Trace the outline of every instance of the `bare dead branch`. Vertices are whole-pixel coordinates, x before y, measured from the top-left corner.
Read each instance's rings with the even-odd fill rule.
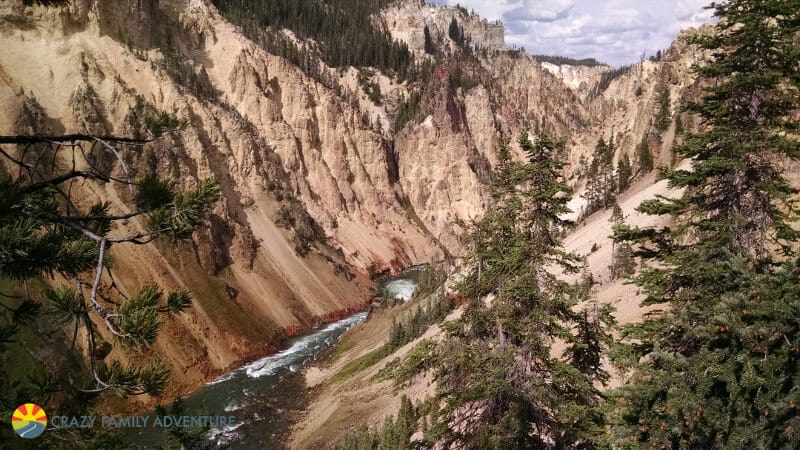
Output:
[[[80,178],[97,179],[103,181],[111,181],[108,177],[104,175],[90,171],[76,170],[78,171],[72,171],[51,179],[29,185],[23,190],[26,192],[32,192],[49,187],[58,185],[66,181],[76,178]]]
[[[126,179],[122,179],[105,174],[107,175],[103,175],[109,180],[112,181],[129,186],[129,188],[136,183]],[[99,173],[101,171],[92,161],[87,155],[85,151],[82,147],[79,147],[83,156],[85,160],[90,166],[93,169]],[[132,193],[132,187],[131,190]]]
[[[109,142],[124,143],[128,144],[141,145],[154,141],[156,139],[144,139],[108,136],[96,136],[84,134],[68,134],[70,135],[50,136],[27,136],[23,135],[13,136],[0,136],[0,144],[23,144],[46,143],[56,143],[58,144],[71,143],[79,141],[90,142],[98,140]]]
[[[89,349],[90,370],[98,386],[104,390],[109,388],[110,386],[102,380],[97,372],[97,369],[95,360],[96,342],[94,336],[94,332],[91,319],[89,317],[88,313],[84,313],[83,317],[85,325],[87,328],[87,335],[89,343]]]
[[[103,221],[107,220],[111,221],[124,220],[136,217],[146,213],[138,210],[133,212],[125,214],[120,215],[108,216],[98,215],[76,216],[60,216],[63,220],[80,221]]]
[[[77,224],[72,221],[53,214],[41,213],[34,214],[23,211],[22,214],[28,217],[47,220],[56,223],[60,223],[80,232],[89,238],[99,243],[102,239],[109,243],[117,243],[128,242],[140,245],[150,243],[158,237],[158,233],[138,233],[134,235],[116,238],[102,237],[91,231]]]
[[[121,165],[124,173],[125,173],[126,177],[130,178],[130,173],[127,165],[122,157],[116,148],[105,141],[101,139],[97,138],[95,140],[100,143],[114,154]],[[130,191],[133,192],[133,187],[129,184],[128,186]]]
[[[34,167],[32,166],[14,158],[4,150],[0,146],[0,154],[1,154],[14,163],[21,167],[25,167],[26,168],[31,169]]]

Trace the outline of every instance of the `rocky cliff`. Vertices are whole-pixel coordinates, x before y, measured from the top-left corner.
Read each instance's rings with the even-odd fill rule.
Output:
[[[424,40],[424,27],[428,27],[433,43],[441,49],[455,50],[455,46],[449,36],[449,27],[453,20],[464,29],[465,36],[473,48],[484,49],[490,51],[500,51],[505,50],[505,34],[503,25],[500,21],[491,23],[472,12],[460,7],[439,7],[431,5],[424,1],[410,0],[403,0],[396,3],[383,11],[380,15],[380,20],[385,24],[396,39],[406,42],[417,55],[425,55]]]
[[[17,0],[0,4],[0,103],[6,112],[0,119],[0,134],[32,133],[55,134],[78,132],[129,135],[136,132],[135,116],[144,106],[175,113],[187,126],[147,146],[122,148],[124,161],[136,172],[151,170],[191,187],[198,179],[215,176],[224,193],[205,230],[195,234],[191,242],[173,248],[162,243],[115,249],[117,282],[125,292],[154,280],[167,287],[190,286],[196,295],[195,308],[166,326],[154,350],[172,367],[173,381],[169,394],[178,394],[247,359],[272,351],[286,337],[364,307],[370,285],[369,276],[463,253],[466,224],[485,210],[488,199],[487,185],[497,143],[524,131],[547,131],[568,140],[571,182],[581,188],[580,157],[589,158],[597,138],[614,134],[628,153],[648,130],[657,82],[667,79],[677,100],[691,84],[689,48],[676,46],[661,63],[645,63],[610,81],[605,88],[592,94],[580,90],[596,81],[576,83],[580,76],[540,64],[524,53],[504,49],[502,24],[492,24],[458,9],[427,6],[415,1],[400,2],[377,17],[395,38],[407,42],[414,53],[425,59],[422,30],[427,23],[439,43],[452,51],[422,84],[397,83],[380,74],[387,102],[379,106],[364,97],[355,102],[306,74],[283,58],[269,54],[221,17],[209,0],[142,0],[135,2],[75,0],[65,7],[24,6]],[[379,129],[363,120],[364,110],[393,121],[400,99],[419,93],[419,111],[398,130]],[[117,211],[126,211],[132,202],[127,190],[81,185],[87,203],[98,199],[111,201]],[[474,45],[486,52],[465,56],[447,40],[447,26],[455,16]],[[122,164],[110,155],[107,163],[119,173]],[[115,352],[111,358],[136,358],[141,356]],[[356,76],[344,73],[339,83]]]
[[[443,252],[429,233],[410,217],[398,179],[396,156],[390,141],[362,125],[353,107],[282,59],[268,54],[242,37],[233,26],[223,20],[207,1],[146,1],[127,3],[81,0],[61,8],[25,7],[15,1],[1,6],[0,101],[7,113],[0,120],[0,133],[57,134],[79,132],[128,136],[134,132],[131,119],[141,104],[177,114],[187,127],[147,146],[122,149],[129,166],[138,170],[154,170],[188,187],[199,179],[214,176],[221,184],[224,198],[215,210],[205,231],[196,233],[192,242],[175,248],[160,244],[116,249],[118,285],[127,292],[154,280],[167,287],[190,286],[196,297],[195,308],[166,327],[154,351],[169,361],[173,374],[172,393],[181,392],[243,360],[275,350],[283,338],[364,307],[371,275],[442,257]],[[100,191],[88,183],[84,188],[87,203],[93,199],[111,200],[120,212],[131,206],[126,189]]]

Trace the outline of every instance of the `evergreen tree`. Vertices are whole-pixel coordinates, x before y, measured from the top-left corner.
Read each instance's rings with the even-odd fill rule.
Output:
[[[453,17],[449,25],[448,30],[448,37],[455,42],[460,45],[461,39],[460,28],[457,21],[455,17]]]
[[[662,80],[657,87],[657,96],[658,110],[654,120],[654,127],[660,131],[664,131],[668,129],[671,121],[671,95],[669,87],[666,81]]]
[[[583,197],[588,201],[582,215],[587,216],[595,212],[605,208],[610,207],[615,199],[615,194],[617,190],[617,180],[613,166],[613,159],[615,151],[615,146],[612,138],[608,143],[602,137],[597,144],[594,157],[589,167],[586,191]]]
[[[638,162],[639,170],[642,175],[645,175],[651,172],[654,168],[654,159],[649,147],[648,137],[646,133],[637,149],[637,158]]]
[[[799,158],[797,107],[800,102],[800,77],[796,66],[800,56],[796,38],[800,30],[800,0],[733,0],[713,6],[720,19],[715,35],[696,38],[696,44],[715,53],[712,61],[697,71],[712,80],[702,101],[687,106],[706,124],[702,132],[687,133],[684,142],[675,148],[679,156],[692,159],[693,170],[664,170],[672,186],[685,189],[683,198],[646,201],[639,210],[653,214],[671,214],[679,220],[679,227],[641,230],[619,227],[616,239],[638,241],[640,255],[657,261],[637,278],[649,304],[669,302],[667,311],[629,329],[629,336],[635,340],[625,361],[634,369],[632,381],[620,394],[618,433],[622,442],[644,446],[676,448],[794,448],[800,440],[800,390],[800,326],[800,263],[797,259],[798,232],[789,225],[798,219],[792,196],[796,194],[781,174],[781,162]]]
[[[459,47],[467,51],[469,47],[463,28],[459,26],[458,22],[455,17],[453,17],[448,28],[448,35],[453,42]]]
[[[65,406],[62,412],[73,411],[80,413],[99,393],[113,393],[121,396],[146,394],[160,395],[169,375],[163,364],[143,356],[140,364],[105,360],[112,347],[100,338],[99,328],[104,328],[123,347],[144,350],[155,341],[165,314],[178,314],[191,305],[191,294],[186,288],[166,293],[156,285],[146,285],[128,298],[116,289],[112,272],[114,265],[108,253],[112,247],[125,244],[142,245],[161,237],[177,240],[189,238],[221,193],[215,181],[203,179],[195,188],[182,192],[170,181],[144,174],[135,179],[112,176],[102,159],[110,154],[119,160],[125,175],[129,173],[120,148],[132,144],[140,147],[146,140],[96,136],[71,135],[67,136],[26,136],[0,137],[0,166],[10,170],[0,170],[0,278],[25,286],[35,280],[49,280],[52,286],[44,290],[41,298],[34,298],[26,288],[24,295],[14,296],[4,292],[0,297],[0,359],[9,344],[16,341],[25,327],[34,332],[36,319],[44,315],[60,327],[70,330],[71,342],[68,348],[75,351],[79,329],[84,330],[86,357],[82,363],[76,352],[59,358],[72,362],[62,369],[54,369],[31,380],[26,387],[0,392],[0,417],[7,418],[21,400],[46,403],[58,393]],[[123,214],[112,214],[108,202],[81,207],[71,186],[74,180],[101,188],[111,182],[127,186],[132,196],[131,211]],[[168,116],[157,116],[147,123],[162,133],[179,122]],[[126,235],[119,224],[139,218],[141,231]],[[63,285],[55,279],[67,280]]]
[[[617,171],[617,183],[618,192],[622,193],[627,190],[630,186],[631,180],[633,175],[633,171],[629,156],[625,153],[623,153],[618,164]]]
[[[267,2],[259,0],[213,0],[214,4],[225,18],[240,26],[244,34],[270,51],[285,57],[300,67],[310,76],[320,79],[318,64],[312,62],[319,58],[332,67],[375,67],[387,74],[393,74],[404,81],[413,73],[414,59],[406,44],[393,39],[385,25],[373,19],[391,0],[362,1],[358,0],[276,0]],[[281,29],[290,29],[297,37],[314,39],[316,46],[298,45],[283,33]]]
[[[635,258],[632,245],[628,242],[615,242],[612,252],[612,263],[610,267],[612,279],[629,276],[635,273]],[[625,220],[623,212],[619,205],[615,203],[612,210],[612,214],[610,220],[614,230],[625,225]]]
[[[614,341],[608,330],[614,325],[611,306],[607,305],[600,306],[595,299],[577,315],[576,336],[568,350],[570,363],[593,381],[607,382],[610,374],[603,368],[603,352]]]
[[[28,6],[33,5],[39,5],[51,7],[52,6],[63,6],[69,4],[70,0],[23,0],[23,4]]]
[[[211,450],[219,447],[218,445],[208,437],[211,427],[207,424],[198,426],[186,427],[178,426],[166,428],[164,433],[167,444],[166,448],[172,450],[184,449],[199,450]],[[179,397],[174,400],[170,411],[160,405],[156,407],[156,413],[160,416],[173,416],[177,417],[190,415],[186,410],[182,399]],[[211,415],[210,411],[195,412],[193,415]]]
[[[379,106],[382,104],[383,97],[382,92],[380,86],[377,82],[371,82],[366,88],[369,99],[376,105]]]
[[[457,288],[471,302],[462,320],[446,324],[447,337],[440,350],[435,372],[441,398],[446,405],[439,418],[445,441],[464,444],[469,448],[536,448],[591,447],[592,440],[602,432],[602,416],[599,410],[599,396],[592,384],[592,378],[568,362],[550,355],[550,346],[555,339],[574,340],[571,330],[581,319],[571,308],[581,299],[578,287],[555,276],[551,268],[556,266],[570,274],[580,270],[580,258],[561,249],[558,233],[569,224],[563,220],[571,192],[561,177],[563,145],[542,135],[534,144],[524,134],[519,141],[528,158],[525,163],[512,162],[507,146],[501,147],[493,185],[494,205],[478,223],[472,237],[472,271]],[[496,296],[488,306],[484,299],[490,295]]]
[[[430,54],[436,54],[436,49],[427,23],[424,28],[424,49],[425,53]]]

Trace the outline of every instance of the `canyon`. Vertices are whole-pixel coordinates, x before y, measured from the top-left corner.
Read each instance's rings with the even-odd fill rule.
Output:
[[[79,133],[128,136],[137,132],[132,117],[144,106],[176,114],[186,125],[145,146],[121,146],[121,159],[110,154],[106,163],[119,175],[129,166],[135,173],[153,171],[189,188],[208,176],[219,181],[223,195],[203,230],[177,246],[157,241],[143,246],[120,246],[113,249],[115,282],[124,293],[151,281],[168,288],[188,286],[196,301],[186,313],[169,320],[149,353],[165,361],[173,374],[164,397],[177,397],[244,363],[277,351],[285,340],[368,308],[376,276],[395,274],[416,264],[458,260],[464,254],[469,223],[488,208],[490,177],[500,143],[519,134],[545,132],[566,140],[568,180],[579,194],[586,185],[585,172],[599,138],[617,142],[615,162],[624,154],[634,158],[636,147],[645,139],[658,164],[677,164],[669,151],[677,130],[674,120],[664,132],[652,132],[659,86],[667,86],[671,94],[670,114],[679,117],[679,106],[700,89],[691,67],[707,57],[688,43],[688,37],[703,30],[684,31],[659,61],[646,60],[626,68],[561,66],[536,60],[525,51],[505,48],[502,26],[456,8],[436,7],[409,0],[395,3],[376,17],[421,60],[425,58],[423,29],[427,24],[446,55],[422,87],[378,73],[372,75],[384,93],[380,105],[359,89],[356,70],[327,69],[335,81],[355,95],[355,102],[252,41],[219,13],[210,0],[142,0],[135,2],[76,0],[63,7],[25,6],[19,1],[0,4],[0,103],[6,112],[0,119],[0,135]],[[610,280],[606,271],[611,249],[607,212],[591,216],[567,238],[567,246],[589,256],[589,264],[601,282],[597,298],[618,305],[618,317],[625,322],[640,316],[635,288]],[[118,214],[129,210],[132,196],[122,187],[101,188],[88,182],[78,186],[84,204],[107,200]],[[626,214],[639,221],[634,210],[642,196],[666,192],[666,183],[642,172],[620,201]],[[403,100],[419,92],[419,113],[398,129],[363,122],[364,113],[392,124]],[[445,32],[454,17],[462,25],[476,56],[465,58]],[[141,359],[143,355],[114,347],[108,358],[124,361]],[[374,425],[395,406],[391,401],[363,420]],[[363,355],[386,337],[350,349],[350,359]],[[328,418],[313,415],[319,423],[308,425],[295,439],[300,443]],[[137,398],[126,408],[149,408],[153,398]],[[572,201],[576,219],[584,204],[578,194]],[[456,67],[472,83],[454,82]],[[142,227],[131,220],[128,231]],[[384,385],[383,398],[394,395]],[[114,338],[102,329],[106,342]]]

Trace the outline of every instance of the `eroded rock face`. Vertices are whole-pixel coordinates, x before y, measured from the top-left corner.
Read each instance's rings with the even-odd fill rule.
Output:
[[[380,14],[380,19],[386,22],[387,27],[395,38],[406,43],[413,52],[418,55],[423,55],[425,51],[424,42],[424,26],[428,26],[433,42],[441,49],[452,49],[456,47],[448,35],[451,20],[455,19],[474,48],[485,49],[489,51],[505,51],[504,27],[501,22],[490,22],[475,15],[454,7],[437,7],[424,2],[413,0],[405,0],[396,3],[385,10]]]
[[[459,256],[464,252],[466,225],[483,214],[488,204],[492,168],[496,160],[496,149],[502,139],[511,139],[511,148],[517,149],[516,138],[523,132],[533,133],[543,130],[555,136],[568,136],[586,131],[589,120],[585,107],[572,90],[523,53],[504,51],[483,60],[479,66],[459,66],[472,77],[486,82],[473,86],[462,87],[451,75],[458,62],[438,67],[425,89],[421,109],[423,113],[394,137],[399,164],[400,184],[422,223],[452,255]]]
[[[592,92],[592,90],[599,82],[603,74],[613,70],[607,66],[597,66],[593,67],[564,64],[559,65],[548,62],[541,62],[542,68],[546,70],[564,82],[568,87],[574,91],[585,101]]]
[[[230,88],[225,94],[233,107],[257,130],[280,161],[286,176],[290,193],[302,201],[310,214],[323,228],[334,246],[341,249],[349,263],[363,270],[372,267],[379,271],[392,270],[440,256],[441,252],[425,232],[412,223],[399,201],[404,196],[392,171],[395,157],[390,143],[383,136],[362,125],[358,112],[327,89],[304,77],[301,72],[281,59],[244,44],[229,71],[222,68],[210,72],[211,78],[227,76],[228,84],[222,78],[219,83]],[[230,50],[221,48],[218,56],[213,49],[208,53],[223,60]],[[242,188],[253,190],[259,184],[245,181]]]
[[[137,104],[146,103],[188,121],[186,128],[147,146],[121,149],[133,172],[153,170],[188,187],[201,178],[214,177],[221,183],[223,198],[210,217],[208,227],[196,233],[192,242],[176,246],[161,244],[115,248],[118,283],[127,293],[152,280],[167,288],[190,286],[196,297],[195,307],[165,327],[153,352],[167,360],[175,373],[169,394],[178,394],[241,361],[276,349],[285,336],[366,306],[369,284],[363,275],[398,270],[416,263],[443,258],[443,247],[413,219],[398,181],[393,143],[362,125],[354,108],[283,60],[257,48],[217,15],[210,2],[148,1],[117,7],[108,2],[81,0],[66,8],[51,9],[4,4],[0,10],[7,24],[0,29],[4,44],[0,50],[0,103],[8,113],[0,121],[1,134],[86,132],[129,136],[137,131],[131,119]],[[82,202],[109,200],[119,212],[131,209],[130,196],[124,189],[82,185]],[[289,227],[278,224],[282,209],[293,211]],[[119,163],[112,157],[103,163],[120,175]],[[110,358],[127,357],[115,349]],[[140,225],[133,222],[125,226],[134,231]]]
[[[466,225],[484,212],[488,204],[490,175],[498,142],[526,131],[543,131],[568,138],[570,172],[575,174],[580,155],[590,155],[597,138],[614,132],[626,136],[622,151],[630,151],[640,140],[653,109],[654,86],[668,63],[676,99],[692,81],[683,56],[689,47],[677,47],[664,64],[649,63],[611,83],[603,94],[592,98],[575,91],[573,78],[559,78],[523,53],[504,50],[502,25],[489,23],[451,8],[442,9],[413,2],[400,3],[381,14],[391,33],[423,53],[422,29],[426,23],[444,44],[450,20],[456,16],[473,43],[489,51],[470,69],[481,83],[464,88],[451,81],[452,61],[437,69],[422,97],[422,113],[395,134],[363,125],[360,109],[279,57],[265,53],[219,15],[209,0],[147,0],[120,5],[103,0],[75,0],[66,8],[24,7],[14,1],[0,4],[0,102],[7,114],[0,116],[0,134],[80,132],[131,135],[137,132],[135,110],[144,103],[187,120],[187,127],[146,146],[124,149],[123,157],[134,172],[155,171],[187,187],[212,175],[220,182],[224,198],[211,214],[208,227],[196,233],[192,241],[175,247],[162,244],[115,249],[121,288],[130,291],[153,280],[168,288],[190,285],[197,300],[195,308],[166,327],[153,352],[165,356],[176,375],[171,393],[178,394],[244,359],[271,351],[288,334],[302,332],[320,321],[366,306],[368,283],[365,277],[463,254]],[[130,210],[130,195],[124,189],[82,185],[83,202],[111,201],[118,212]],[[408,86],[386,84],[387,98],[406,96]],[[111,157],[101,162],[120,174],[120,163]],[[393,115],[395,106],[388,100],[385,107],[370,110]],[[126,357],[115,349],[110,357]],[[632,94],[641,85],[645,95]],[[138,223],[125,225],[135,231]]]

